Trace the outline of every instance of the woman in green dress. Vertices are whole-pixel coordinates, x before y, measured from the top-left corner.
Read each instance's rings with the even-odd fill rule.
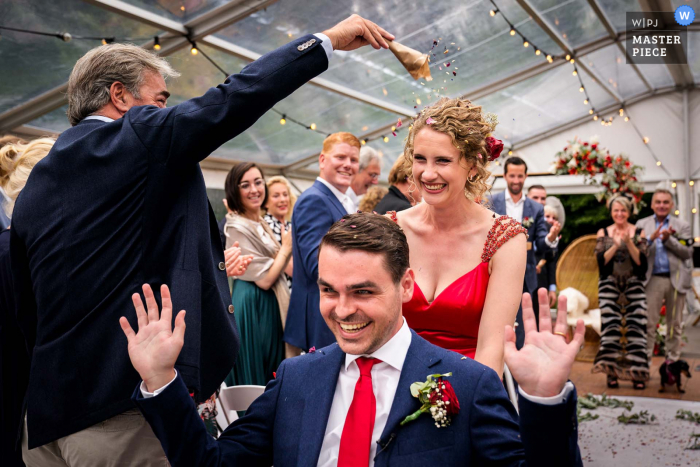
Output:
[[[284,271],[292,255],[292,243],[291,230],[281,230],[281,245],[261,216],[261,207],[265,205],[267,194],[264,176],[261,169],[255,163],[242,163],[235,166],[228,174],[225,185],[227,203],[232,212],[227,214],[224,230],[226,237],[226,248],[238,241],[242,254],[254,256],[252,261],[243,275],[237,277],[233,284],[232,295],[233,310],[240,335],[241,346],[236,364],[226,381],[227,385],[266,385],[285,356],[285,348],[282,338],[290,296],[285,277]]]

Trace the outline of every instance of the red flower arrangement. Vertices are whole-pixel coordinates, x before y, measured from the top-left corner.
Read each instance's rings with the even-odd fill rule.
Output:
[[[600,147],[597,142],[590,144],[574,138],[562,151],[558,152],[550,170],[555,175],[584,175],[584,183],[599,184],[604,188],[602,192],[596,195],[599,200],[608,199],[619,194],[628,195],[632,200],[637,210],[646,204],[641,201],[644,193],[642,184],[638,181],[638,177],[643,167],[632,164],[628,157],[624,155],[613,156],[606,150]]]
[[[428,376],[426,382],[416,382],[411,385],[410,389],[413,396],[419,399],[422,404],[419,410],[408,416],[400,424],[404,425],[419,418],[424,413],[430,413],[435,423],[436,427],[440,428],[450,425],[452,417],[458,414],[460,409],[459,402],[452,386],[449,381],[443,378],[453,375],[451,372],[446,374],[436,374]]]

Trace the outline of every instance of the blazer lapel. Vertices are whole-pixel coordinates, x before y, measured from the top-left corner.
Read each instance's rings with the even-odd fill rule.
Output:
[[[334,347],[318,350],[326,355],[315,364],[309,366],[306,378],[307,386],[298,390],[308,393],[305,399],[305,405],[302,422],[302,430],[296,465],[312,467],[317,465],[321,449],[340,370],[345,358],[345,353],[335,344]]]
[[[390,446],[391,442],[395,439],[400,428],[400,422],[407,416],[413,413],[420,408],[420,402],[410,394],[410,385],[415,382],[426,380],[428,375],[434,373],[430,368],[439,363],[441,358],[428,342],[418,336],[415,332],[411,331],[412,336],[411,343],[404,362],[399,382],[386,425],[378,443],[377,456]]]
[[[314,186],[331,200],[331,202],[338,212],[337,218],[338,219],[347,214],[346,209],[338,199],[331,191],[327,186],[317,180],[314,182]]]

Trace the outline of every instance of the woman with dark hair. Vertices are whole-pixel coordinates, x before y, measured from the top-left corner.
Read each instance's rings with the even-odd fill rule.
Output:
[[[629,223],[633,210],[632,202],[626,196],[618,195],[610,200],[609,207],[614,224],[598,231],[597,236],[596,254],[600,273],[598,293],[602,322],[600,347],[592,370],[593,374],[599,372],[607,374],[607,384],[610,389],[619,387],[618,379],[632,380],[634,389],[645,390],[645,383],[649,378],[649,362],[646,351],[647,347],[646,341],[647,307],[644,283],[648,266],[646,254],[647,241],[644,231]]]
[[[226,215],[225,231],[227,248],[237,241],[243,255],[252,255],[253,259],[245,273],[234,281],[232,293],[233,310],[240,335],[241,346],[236,364],[225,382],[230,385],[266,385],[285,356],[285,348],[282,337],[290,295],[284,273],[292,254],[292,240],[291,231],[281,227],[281,243],[276,240],[273,232],[261,216],[261,210],[268,198],[263,172],[255,163],[242,163],[235,166],[228,174],[225,185],[227,204],[231,212]]]

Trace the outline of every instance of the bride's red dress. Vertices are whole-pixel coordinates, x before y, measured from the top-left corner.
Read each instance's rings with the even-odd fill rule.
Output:
[[[403,314],[409,327],[425,339],[435,345],[456,352],[473,359],[476,351],[479,328],[489,283],[489,261],[498,249],[511,238],[521,233],[527,234],[526,229],[518,222],[507,216],[501,216],[496,219],[487,237],[481,257],[482,262],[473,269],[454,281],[429,303],[416,281],[411,301],[403,304]],[[395,213],[389,213],[394,221],[397,221]]]

